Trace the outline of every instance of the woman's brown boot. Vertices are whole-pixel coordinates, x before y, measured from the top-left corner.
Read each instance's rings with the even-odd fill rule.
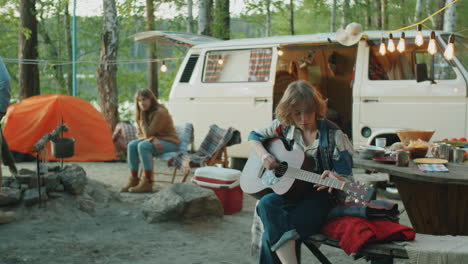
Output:
[[[127,184],[123,187],[122,187],[120,191],[123,192],[128,192],[129,190],[129,188],[137,186],[139,183],[138,175],[138,171],[131,171],[131,175]]]
[[[153,171],[151,170],[145,170],[144,173],[144,177],[141,177],[139,184],[135,187],[130,188],[129,191],[129,192],[136,193],[141,193],[152,192],[153,178]]]

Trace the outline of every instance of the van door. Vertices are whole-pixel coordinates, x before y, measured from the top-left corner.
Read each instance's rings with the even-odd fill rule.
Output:
[[[356,64],[356,87],[353,93],[353,104],[354,116],[353,120],[354,140],[355,144],[370,144],[376,136],[393,134],[397,130],[402,128],[435,130],[432,140],[439,140],[446,137],[461,137],[465,135],[467,108],[467,95],[466,82],[459,69],[446,61],[440,51],[432,58],[426,51],[427,47],[420,48],[411,43],[407,45],[406,51],[400,54],[396,52],[381,56],[378,52],[378,42],[366,41],[359,42],[358,60],[360,64]],[[433,68],[428,69],[434,73],[434,81],[416,82],[415,74],[413,65],[424,63],[431,66],[431,59],[434,59]],[[387,141],[387,145],[393,143]]]
[[[206,135],[211,124],[216,124],[223,128],[233,127],[241,131],[242,143],[229,148],[229,157],[247,157],[251,150],[246,143],[248,135],[253,129],[268,125],[272,120],[272,99],[274,78],[276,63],[276,48],[271,47],[249,48],[245,47],[228,49],[224,48],[199,50],[195,47],[188,55],[177,75],[171,92],[168,106],[176,123],[190,122],[194,124],[195,138],[195,146],[199,146]],[[198,56],[196,63],[192,67],[193,74],[188,79],[182,80],[187,64],[193,56]]]

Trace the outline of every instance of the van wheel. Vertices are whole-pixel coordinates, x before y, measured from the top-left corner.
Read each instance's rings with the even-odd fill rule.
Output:
[[[242,171],[246,163],[247,159],[245,158],[231,158],[230,164],[231,164],[230,168]]]

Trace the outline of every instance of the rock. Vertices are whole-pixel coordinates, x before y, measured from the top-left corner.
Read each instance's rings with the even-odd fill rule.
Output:
[[[184,210],[182,217],[188,219],[200,216],[216,216],[221,217],[224,215],[224,211],[223,207],[221,203],[213,191],[209,189],[203,188],[193,184],[173,184],[172,186],[173,190],[183,198],[185,203]]]
[[[39,203],[39,193],[37,188],[33,188],[35,189],[29,189],[25,191],[24,197],[23,199],[25,203],[25,205],[29,206],[32,205]],[[44,201],[48,200],[48,198],[47,191],[45,187],[41,187],[40,191],[41,196],[41,200]]]
[[[62,189],[63,192],[63,188],[61,182],[61,177],[57,174],[45,174],[47,175],[43,176],[42,181],[44,185],[47,189],[49,191],[59,191]]]
[[[172,190],[167,188],[157,193],[143,204],[143,211],[146,221],[151,222],[159,222],[171,220],[179,218],[183,211],[184,207],[184,199]]]
[[[73,165],[67,165],[64,169],[64,170],[58,173],[59,177],[62,179],[62,183],[66,192],[76,195],[82,194],[86,185],[87,181],[86,173],[83,168],[75,164],[71,164]]]
[[[37,183],[33,183],[37,181],[36,176],[36,172],[34,171],[22,168],[22,169],[19,170],[18,175],[16,175],[16,180],[19,185],[24,184],[30,185],[32,184],[36,184],[37,186]]]
[[[0,193],[0,206],[10,205],[15,204],[20,202],[21,198],[22,191],[21,190],[17,188],[3,187],[1,192]]]
[[[88,213],[88,214],[96,212],[95,211],[95,203],[90,199],[79,199],[77,200],[78,204],[78,208],[82,211]]]
[[[201,216],[214,216],[223,217],[223,208],[220,202],[212,190],[202,188],[192,184],[187,184],[177,183],[168,186],[152,196],[150,199],[143,204],[143,212],[147,221],[150,222],[159,222],[163,221],[181,219],[181,218],[188,219]]]
[[[7,187],[9,187],[12,182],[14,182],[14,178],[12,177],[3,177],[2,180],[2,186]]]
[[[11,222],[15,220],[16,218],[15,213],[10,211],[8,212],[0,212],[0,224],[6,224]]]

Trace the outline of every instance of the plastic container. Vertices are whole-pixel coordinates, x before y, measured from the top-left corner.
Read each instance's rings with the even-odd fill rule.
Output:
[[[205,188],[212,189],[222,204],[224,209],[224,214],[232,214],[241,210],[242,209],[243,193],[240,187],[240,178],[241,172],[238,170],[210,166],[209,166],[196,169],[192,181],[193,183]]]

